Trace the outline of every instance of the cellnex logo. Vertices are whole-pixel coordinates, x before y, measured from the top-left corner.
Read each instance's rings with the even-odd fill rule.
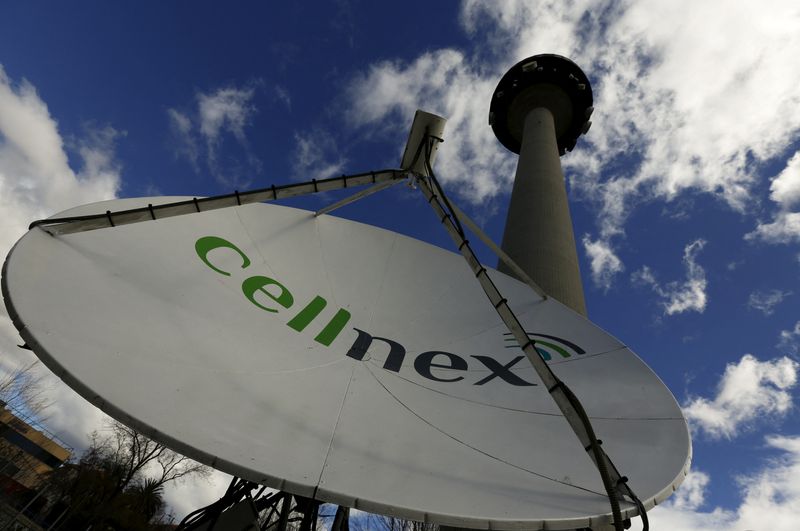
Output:
[[[261,275],[252,275],[244,279],[241,284],[242,293],[249,302],[264,311],[276,314],[293,306],[295,301],[289,289],[277,280]],[[453,353],[441,351],[427,351],[417,355],[413,364],[415,371],[424,378],[438,382],[457,382],[465,379],[459,374],[469,370],[468,359]],[[345,355],[362,362],[374,341],[380,341],[390,349],[383,365],[383,369],[399,373],[406,356],[406,348],[394,339],[375,336],[354,326],[357,337]],[[472,385],[483,385],[496,379],[515,386],[533,386],[538,385],[525,380],[510,370],[525,357],[517,356],[505,365],[490,356],[471,355],[490,373],[481,370],[478,374],[483,377]],[[213,271],[224,276],[232,276],[231,272],[223,270],[208,258],[212,250],[223,249],[236,254],[242,261],[241,270],[248,269],[251,264],[250,258],[239,248],[229,241],[217,236],[204,236],[195,241],[195,251],[202,262]],[[285,324],[297,332],[302,332],[326,309],[327,301],[318,294]],[[351,313],[340,307],[315,337],[315,341],[327,347],[333,343],[350,320]],[[539,353],[546,360],[550,359],[549,353],[541,347],[551,348],[565,357],[570,356],[564,346],[577,353],[584,354],[583,350],[568,341],[553,336],[532,334],[546,339],[537,341]],[[268,305],[263,304],[264,297],[275,303]],[[449,369],[445,373],[433,369]],[[515,344],[506,348],[518,348]]]
[[[573,343],[565,339],[556,336],[527,331],[526,334],[535,341],[535,347],[540,356],[546,361],[551,361],[555,353],[562,358],[567,358],[572,357],[572,353],[579,355],[585,354],[585,350]],[[504,333],[505,348],[511,348],[515,349],[519,348],[517,341],[511,333]]]
[[[278,314],[278,308],[267,307],[256,300],[256,294],[260,292],[275,302],[279,306],[287,309],[293,306],[294,299],[290,291],[278,281],[262,275],[256,275],[246,278],[242,283],[241,289],[244,295],[252,304],[265,311]],[[207,266],[218,273],[225,276],[231,276],[230,272],[221,270],[209,261],[208,255],[212,250],[220,248],[227,248],[237,253],[243,261],[241,268],[246,270],[251,264],[250,259],[237,247],[225,239],[213,236],[206,236],[197,240],[195,244],[196,253]],[[298,332],[302,332],[322,311],[327,305],[327,301],[323,297],[317,296],[298,313],[286,325]],[[316,337],[316,341],[329,347],[350,319],[350,313],[344,309],[340,309]]]

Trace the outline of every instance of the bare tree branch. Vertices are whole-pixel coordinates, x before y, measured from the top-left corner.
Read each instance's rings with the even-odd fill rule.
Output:
[[[34,361],[26,365],[20,366],[6,373],[0,377],[0,400],[16,410],[25,412],[39,422],[46,420],[44,413],[53,402],[46,396],[46,389],[43,384],[44,376],[37,373],[40,361]]]
[[[206,478],[212,473],[209,468],[169,449],[163,445],[151,440],[134,429],[113,420],[109,425],[110,434],[102,438],[95,436],[92,440],[92,446],[109,465],[119,470],[116,491],[121,492],[131,487],[144,483],[147,478],[152,482],[151,488],[156,489],[164,484],[191,476]],[[154,473],[154,477],[147,476]]]

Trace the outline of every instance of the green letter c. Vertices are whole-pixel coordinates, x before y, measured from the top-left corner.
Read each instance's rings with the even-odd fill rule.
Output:
[[[230,273],[220,269],[212,264],[208,259],[209,252],[215,249],[223,247],[231,249],[237,252],[242,259],[242,269],[247,268],[251,263],[249,259],[240,249],[230,242],[222,238],[214,236],[206,236],[198,239],[195,244],[195,249],[197,254],[204,263],[210,268],[218,273],[230,277]]]

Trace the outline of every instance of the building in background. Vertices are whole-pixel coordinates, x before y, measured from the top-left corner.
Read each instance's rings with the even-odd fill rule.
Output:
[[[48,473],[65,463],[71,455],[71,450],[53,434],[21,412],[13,409],[4,402],[0,401],[0,466],[0,511],[3,522],[12,517],[18,524],[27,520],[21,513],[37,504],[47,504],[47,499],[41,495],[45,487],[44,482]]]
[[[0,479],[5,487],[10,480],[28,489],[36,489],[40,484],[44,475],[64,463],[71,456],[71,451],[51,433],[41,426],[37,426],[19,412],[11,410],[7,404],[0,403],[3,408],[0,412]]]

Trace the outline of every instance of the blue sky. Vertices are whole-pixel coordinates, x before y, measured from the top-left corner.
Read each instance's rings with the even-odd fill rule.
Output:
[[[590,318],[629,345],[657,372],[683,406],[694,433],[693,473],[671,503],[653,511],[653,521],[668,529],[749,529],[769,522],[772,529],[787,529],[800,514],[800,422],[795,405],[800,340],[800,95],[795,84],[800,75],[800,13],[793,2],[771,1],[758,7],[724,2],[539,2],[385,3],[343,0],[329,3],[155,3],[118,5],[96,2],[4,4],[0,12],[0,254],[5,254],[30,221],[68,207],[105,198],[151,195],[204,195],[397,166],[415,108],[421,108],[449,118],[437,165],[438,174],[457,202],[499,242],[516,159],[495,140],[487,121],[490,95],[501,75],[518,60],[537,53],[560,53],[578,62],[593,83],[596,109],[591,130],[563,160]],[[450,242],[416,192],[394,189],[339,211],[339,215],[398,231],[449,248]],[[65,388],[54,386],[52,428],[76,446],[101,422],[101,414]],[[14,345],[19,340],[3,309],[0,313],[0,345],[3,369],[25,359]],[[171,497],[180,512],[213,496],[214,485],[188,485]],[[292,203],[312,210],[335,198],[331,195]]]

